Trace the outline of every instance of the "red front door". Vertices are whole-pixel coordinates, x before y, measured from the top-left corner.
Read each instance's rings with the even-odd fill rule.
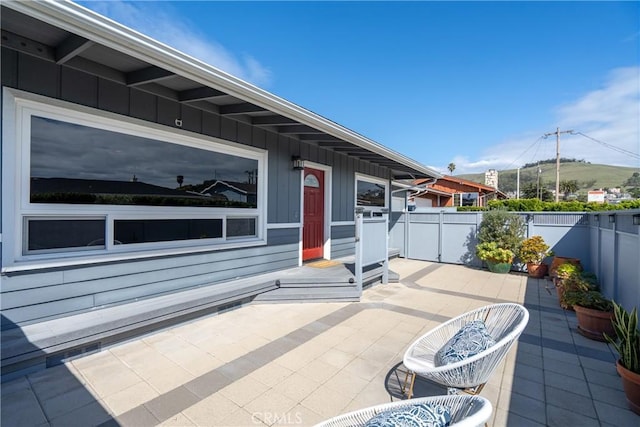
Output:
[[[303,261],[319,258],[323,258],[324,232],[324,172],[319,170],[308,168],[304,168],[304,196],[303,203],[304,207],[303,228]]]

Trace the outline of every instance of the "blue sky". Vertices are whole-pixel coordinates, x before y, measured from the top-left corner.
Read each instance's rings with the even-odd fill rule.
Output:
[[[158,1],[136,2],[113,1],[107,2],[78,2],[87,7],[325,117],[443,173],[450,162],[456,163],[455,174],[517,167],[523,164],[555,157],[555,136],[542,140],[544,133],[570,129],[592,137],[561,135],[560,155],[605,164],[640,167],[640,2],[280,2]]]

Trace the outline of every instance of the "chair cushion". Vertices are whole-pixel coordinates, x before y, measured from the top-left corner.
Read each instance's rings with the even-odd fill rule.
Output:
[[[415,404],[381,412],[367,422],[364,427],[395,427],[399,426],[406,427],[442,427],[449,426],[451,419],[450,409],[443,405]]]
[[[440,366],[454,363],[475,355],[487,349],[495,344],[495,340],[491,336],[482,320],[474,320],[464,325],[441,349],[437,351],[434,357],[434,362],[435,366]]]

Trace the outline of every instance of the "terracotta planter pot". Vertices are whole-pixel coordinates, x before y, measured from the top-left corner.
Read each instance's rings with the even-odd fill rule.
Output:
[[[563,285],[561,279],[556,282],[554,281],[555,284],[560,307],[566,310],[570,311],[574,311],[574,308],[571,306],[565,305],[567,304],[563,302],[565,289]]]
[[[574,305],[573,307],[576,313],[578,324],[578,330],[580,334],[588,338],[599,341],[606,341],[603,334],[605,333],[611,337],[615,337],[615,331],[612,324],[613,312],[606,312]]]
[[[534,278],[542,278],[546,275],[548,268],[549,267],[545,264],[527,263],[527,268],[528,276]]]
[[[623,387],[629,407],[633,412],[640,415],[640,375],[629,370],[622,366],[619,360],[616,365],[618,373],[622,379]]]
[[[568,262],[577,265],[581,265],[580,259],[576,258],[564,257],[555,256],[549,269],[549,272],[552,277],[556,277],[556,271],[558,267],[559,266],[563,264]]]
[[[513,263],[497,263],[490,261],[486,261],[487,266],[489,270],[490,271],[494,273],[505,274],[509,272],[511,268],[512,264]]]

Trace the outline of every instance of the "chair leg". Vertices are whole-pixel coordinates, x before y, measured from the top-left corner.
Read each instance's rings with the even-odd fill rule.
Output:
[[[402,393],[405,394],[407,384],[410,373],[409,369],[408,371],[407,369],[405,376],[405,378],[403,384],[401,388]]]
[[[408,399],[412,399],[411,398],[413,394],[413,389],[415,381],[416,374],[407,370],[402,388],[401,388],[403,395],[406,395]],[[407,383],[409,379],[409,375],[411,375],[411,377],[409,391],[409,392],[407,396],[406,390]]]
[[[463,389],[462,391],[467,394],[474,395],[479,395],[480,393],[483,389],[486,383],[484,383],[472,388]]]

